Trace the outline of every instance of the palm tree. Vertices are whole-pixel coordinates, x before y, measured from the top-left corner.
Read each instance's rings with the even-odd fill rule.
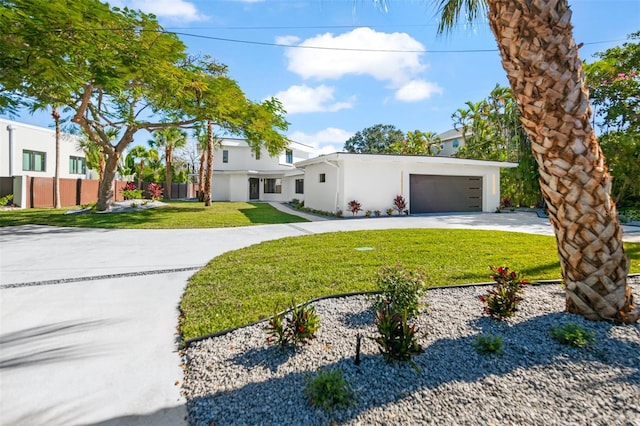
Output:
[[[165,152],[165,186],[164,195],[166,199],[171,199],[172,175],[173,151],[177,148],[181,148],[185,146],[187,141],[187,133],[176,127],[167,127],[153,132],[153,139],[148,141],[149,146],[153,148],[164,148]]]
[[[137,145],[131,149],[127,155],[127,161],[133,163],[135,169],[135,160],[139,160],[137,173],[137,182],[138,180],[137,188],[142,190],[142,184],[145,161],[150,162],[154,161],[159,159],[158,153],[156,149],[151,149],[147,150],[143,145]]]
[[[54,181],[54,208],[61,208],[60,185],[60,118],[60,114],[55,106],[52,109],[52,118],[54,119],[55,127],[55,158]]]
[[[572,33],[571,14],[567,0],[438,0],[441,17],[439,31],[451,30],[462,13],[471,21],[487,10],[489,23],[498,45],[502,62],[519,109],[521,122],[531,141],[532,149],[539,167],[541,188],[556,237],[563,278],[566,285],[566,310],[593,320],[611,320],[630,323],[640,319],[640,308],[634,307],[632,294],[627,282],[628,262],[622,242],[622,229],[617,219],[616,207],[610,196],[611,179],[590,121],[592,113],[582,70],[582,65]]]

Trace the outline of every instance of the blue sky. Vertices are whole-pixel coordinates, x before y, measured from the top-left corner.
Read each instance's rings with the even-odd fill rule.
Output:
[[[452,128],[451,115],[467,101],[477,101],[486,97],[496,84],[507,85],[493,36],[486,21],[478,21],[472,26],[461,24],[449,34],[438,37],[436,12],[429,0],[388,0],[386,9],[369,0],[115,0],[112,5],[127,6],[155,14],[166,29],[177,32],[191,53],[210,55],[228,66],[230,76],[238,82],[249,98],[258,101],[273,96],[280,98],[288,112],[290,139],[314,146],[322,153],[340,150],[347,139],[357,131],[379,123],[391,124],[404,131],[416,130],[442,132]],[[630,33],[640,30],[640,0],[570,0],[576,43],[586,43],[581,49],[581,58],[591,62],[593,53],[622,44]],[[46,127],[52,125],[47,114],[30,115],[26,113],[16,120]],[[302,48],[298,46],[324,47],[320,49]],[[383,50],[375,52],[356,49]]]

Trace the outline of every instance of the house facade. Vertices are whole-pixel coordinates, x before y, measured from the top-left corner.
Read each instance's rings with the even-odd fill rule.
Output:
[[[465,143],[464,138],[461,131],[455,129],[451,129],[438,135],[441,140],[441,145],[440,143],[441,151],[436,155],[441,156],[451,157],[455,155],[458,151]]]
[[[55,177],[56,146],[54,130],[30,125],[0,118],[0,176],[5,177],[27,176],[40,177]],[[79,147],[79,137],[61,132],[60,147],[60,178],[66,178],[83,179],[87,177],[86,161],[84,153]]]
[[[304,171],[296,168],[295,163],[309,159],[314,153],[314,148],[291,140],[288,147],[277,156],[270,156],[266,149],[255,150],[243,139],[224,138],[214,153],[214,169],[212,185],[212,197],[214,201],[289,201],[295,198],[304,200]]]
[[[305,182],[305,207],[330,212],[342,211],[345,215],[349,215],[347,207],[350,200],[357,200],[362,206],[361,216],[367,210],[384,212],[393,206],[393,199],[400,194],[407,202],[407,209],[412,214],[444,212],[494,212],[500,203],[500,169],[504,167],[516,167],[518,164],[442,157],[332,153],[296,163],[297,168],[304,170]]]

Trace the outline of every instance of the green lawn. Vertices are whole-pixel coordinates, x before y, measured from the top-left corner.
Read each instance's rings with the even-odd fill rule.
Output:
[[[374,276],[380,267],[400,261],[413,270],[419,266],[425,271],[430,285],[444,285],[490,281],[488,265],[507,266],[513,270],[522,272],[527,279],[557,279],[561,276],[554,237],[495,231],[427,229],[342,232],[289,238],[266,242],[219,256],[191,278],[182,301],[181,332],[185,340],[249,323],[272,315],[276,309],[283,311],[293,299],[297,303],[321,296],[374,289]],[[632,261],[632,272],[640,272],[640,244],[626,244],[627,253]],[[362,247],[370,247],[374,250],[358,251]]]
[[[267,203],[225,202],[217,202],[209,207],[204,207],[203,203],[186,201],[172,201],[165,207],[156,208],[131,212],[100,214],[99,213],[67,215],[63,214],[70,209],[31,209],[0,211],[0,226],[22,225],[31,224],[60,226],[99,228],[162,229],[214,228],[300,222],[306,222],[306,219],[280,212]]]

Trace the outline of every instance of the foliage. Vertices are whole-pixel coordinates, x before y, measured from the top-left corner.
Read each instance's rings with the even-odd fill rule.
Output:
[[[370,211],[372,210],[366,210],[365,213],[365,217],[369,218],[370,217],[371,217],[372,212]]]
[[[412,131],[414,132],[409,131],[404,139],[399,142],[395,142],[391,144],[388,151],[389,153],[407,155],[417,155],[428,156],[437,155],[441,149],[441,140],[437,134],[433,132],[423,132],[418,130]]]
[[[406,207],[406,201],[403,196],[399,195],[397,195],[393,200],[394,208],[397,210],[399,215],[402,215],[404,211],[405,213]]]
[[[291,299],[304,300],[344,293],[376,290],[376,276],[382,265],[394,264],[401,261],[407,269],[423,268],[431,286],[442,286],[486,281],[487,265],[502,263],[517,266],[519,271],[540,279],[556,279],[561,276],[555,238],[549,236],[491,231],[451,229],[393,229],[378,231],[337,232],[288,238],[275,241],[268,241],[218,256],[191,277],[180,306],[182,310],[181,329],[186,338],[204,335],[267,318],[273,314],[273,307],[287,305]],[[625,243],[625,251],[630,260],[631,272],[640,272],[640,243]],[[376,249],[369,251],[355,251],[364,243]],[[217,219],[223,214],[218,212],[212,215]]]
[[[123,188],[121,189],[121,193],[123,197],[125,200],[140,199],[142,198],[143,190],[139,189],[136,189],[136,185],[132,182],[127,182]]]
[[[595,342],[595,332],[587,329],[575,323],[569,323],[562,326],[552,327],[550,331],[552,337],[558,342],[580,348],[584,347],[594,342]]]
[[[353,200],[349,202],[347,206],[347,210],[351,212],[354,216],[356,215],[362,210],[361,205],[358,201],[354,200]]]
[[[376,312],[387,305],[395,312],[406,312],[409,318],[413,317],[419,314],[420,310],[420,297],[424,296],[427,290],[424,279],[424,272],[420,269],[415,271],[411,271],[405,268],[402,263],[398,262],[393,266],[386,266],[380,269],[376,277],[376,288],[380,293],[373,296],[373,307]]]
[[[401,144],[404,139],[404,133],[392,125],[386,125],[378,124],[371,127],[363,129],[347,140],[343,148],[346,152],[355,153],[364,153],[373,154],[390,153],[392,144]]]
[[[374,215],[377,217],[381,216],[381,211],[379,210],[374,210]]]
[[[486,333],[488,334],[479,335],[473,340],[472,345],[479,354],[486,354],[491,353],[502,354],[503,350],[503,340],[502,336]]]
[[[284,346],[289,345],[297,346],[305,343],[309,340],[314,338],[316,333],[319,328],[319,318],[315,312],[315,308],[310,304],[295,305],[292,301],[288,317],[284,312],[279,314],[277,312],[269,321],[266,331],[269,336],[267,341]]]
[[[14,197],[14,195],[12,194],[8,194],[8,195],[1,197],[0,198],[0,206],[6,206],[12,202]]]
[[[345,379],[341,369],[322,371],[312,378],[307,377],[304,394],[311,406],[319,407],[326,411],[330,411],[334,409],[346,408],[355,404],[356,396],[349,384]]]
[[[184,147],[187,142],[187,133],[183,130],[177,127],[168,127],[166,128],[157,130],[152,133],[153,138],[147,142],[151,148],[164,149],[165,153],[164,157],[165,163],[165,187],[167,190],[166,194],[167,199],[171,199],[171,184],[173,181],[173,154],[174,150]]]
[[[407,312],[402,312],[394,311],[391,305],[387,304],[376,311],[376,326],[379,335],[373,339],[387,362],[394,360],[401,361],[408,361],[419,372],[418,368],[411,358],[412,356],[423,352],[423,349],[417,341],[417,329],[415,324],[408,325]]]
[[[392,216],[394,211],[394,209],[393,208],[389,208],[386,210],[386,214],[389,216]]]
[[[150,183],[147,188],[148,195],[151,200],[156,201],[162,199],[163,195],[163,191],[164,191],[162,187],[156,183]]]
[[[497,284],[494,288],[487,290],[487,293],[479,298],[481,302],[485,303],[484,312],[493,318],[499,320],[503,320],[514,315],[517,309],[518,304],[522,299],[521,294],[528,283],[525,279],[520,279],[517,274],[506,267],[501,267],[489,266],[493,273],[491,276]]]

